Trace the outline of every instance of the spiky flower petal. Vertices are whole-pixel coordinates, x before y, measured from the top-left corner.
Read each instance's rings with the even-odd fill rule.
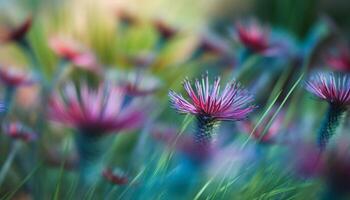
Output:
[[[191,83],[187,78],[184,82],[184,87],[191,101],[185,99],[182,95],[178,94],[173,91],[170,91],[169,94],[172,105],[178,112],[183,113],[189,113],[198,116],[204,116],[212,118],[213,120],[226,121],[234,121],[241,120],[247,117],[248,114],[253,111],[255,107],[251,104],[253,100],[253,96],[249,94],[246,90],[241,87],[240,84],[234,81],[226,85],[225,89],[220,93],[220,79],[221,78],[217,77],[212,85],[209,81],[208,74],[202,78],[201,82],[198,80],[195,81],[195,90],[191,87]]]
[[[49,115],[52,120],[71,126],[77,129],[81,132],[89,134],[97,135],[114,131],[121,131],[119,130],[134,128],[140,125],[143,119],[143,113],[132,104],[122,109],[122,103],[124,100],[124,93],[122,89],[118,88],[113,88],[103,85],[102,85],[96,90],[91,89],[86,85],[82,85],[78,92],[73,84],[67,84],[63,91],[63,95],[55,94],[50,102]]]
[[[350,104],[350,76],[348,75],[337,73],[316,73],[306,84],[306,89],[313,94],[319,98],[326,101],[335,106],[343,107]]]

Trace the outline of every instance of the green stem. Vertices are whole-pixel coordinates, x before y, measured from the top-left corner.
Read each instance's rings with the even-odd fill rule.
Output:
[[[217,122],[210,117],[202,116],[198,116],[197,119],[197,130],[194,136],[196,144],[202,147],[210,147],[213,141],[215,127],[217,126]]]
[[[318,135],[318,144],[320,149],[323,150],[325,149],[327,144],[330,139],[335,133],[336,129],[340,123],[340,122],[345,111],[346,110],[342,107],[337,106],[333,105],[329,105],[331,106],[329,107],[326,115],[320,128]]]
[[[14,141],[12,144],[10,151],[3,165],[2,166],[0,173],[0,189],[1,187],[1,186],[6,177],[7,173],[10,168],[11,164],[12,164],[17,153],[20,148],[21,144],[19,141]]]
[[[84,133],[77,133],[76,140],[76,145],[79,156],[79,161],[80,185],[84,188],[92,186],[100,178],[102,167],[102,162],[103,152],[105,145],[103,145],[103,139],[99,136],[95,136]]]

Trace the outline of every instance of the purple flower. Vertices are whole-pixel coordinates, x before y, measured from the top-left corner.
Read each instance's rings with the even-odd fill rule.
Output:
[[[71,126],[77,129],[81,132],[91,135],[98,135],[115,131],[134,128],[138,127],[141,123],[143,121],[144,115],[142,111],[138,109],[132,104],[122,109],[122,104],[124,100],[124,93],[122,89],[109,87],[102,85],[96,90],[88,88],[88,86],[83,84],[78,92],[73,84],[67,84],[62,93],[62,95],[56,94],[54,96],[50,101],[49,106],[49,115],[52,120]]]
[[[27,85],[29,85],[34,82],[33,81],[30,77],[28,73],[20,71],[20,70],[14,68],[10,68],[0,67],[0,81],[4,84],[9,87],[17,87]]]
[[[268,56],[277,54],[279,49],[277,44],[273,44],[270,40],[270,33],[269,29],[260,25],[256,22],[256,21],[252,20],[245,24],[241,23],[237,23],[236,25],[236,29],[237,31],[235,36],[238,41],[245,47],[251,51],[251,52],[264,55],[268,55]]]
[[[327,65],[328,65],[333,69],[337,71],[348,72],[350,71],[350,51],[348,47],[344,46],[341,46],[336,49],[335,48],[335,52],[331,52],[330,54],[326,55],[325,60]]]
[[[180,95],[173,91],[169,92],[171,103],[176,110],[181,113],[189,113],[198,116],[203,116],[211,118],[215,120],[230,121],[235,121],[245,119],[249,113],[250,113],[254,110],[255,106],[251,105],[253,100],[253,96],[249,94],[247,90],[243,89],[238,82],[233,81],[226,85],[225,89],[220,93],[220,77],[216,78],[213,84],[210,84],[208,74],[202,78],[201,82],[198,80],[195,81],[195,90],[191,87],[191,83],[187,78],[184,82],[184,87],[191,101],[186,100],[182,95]]]
[[[53,52],[60,58],[70,62],[79,68],[98,73],[100,73],[102,69],[101,69],[96,57],[93,52],[87,49],[80,44],[73,40],[67,38],[59,37],[55,36],[57,37],[51,37],[49,41],[49,45]]]
[[[337,73],[316,73],[306,84],[306,89],[313,94],[319,98],[328,102],[333,105],[337,106],[342,107],[346,106],[350,104],[350,78],[348,75]]]
[[[23,141],[28,142],[35,140],[37,137],[37,133],[36,133],[29,128],[18,122],[12,122],[10,123],[4,124],[2,128],[5,135],[6,135],[14,139],[18,139]]]
[[[213,138],[215,136],[214,131],[217,126],[219,121],[235,121],[245,119],[250,112],[252,112],[255,107],[250,105],[254,98],[236,82],[234,81],[227,85],[222,93],[220,93],[220,78],[216,78],[212,86],[209,82],[208,74],[202,78],[202,81],[196,80],[195,85],[196,91],[193,89],[189,80],[184,80],[184,87],[191,101],[186,100],[183,96],[178,94],[171,90],[169,94],[172,106],[180,113],[187,113],[195,115],[197,120],[197,129],[194,136],[194,140],[200,147],[200,149],[205,150],[210,149],[212,144]]]
[[[103,170],[102,175],[106,180],[115,185],[124,185],[128,183],[129,181],[127,176],[119,169],[112,170],[111,168],[107,168]]]
[[[340,123],[341,119],[347,108],[350,102],[350,77],[347,75],[336,73],[318,73],[311,78],[306,84],[306,89],[313,94],[319,98],[326,101],[330,104],[327,113],[318,133],[318,143],[321,150],[324,150],[329,140],[335,133],[336,129]]]

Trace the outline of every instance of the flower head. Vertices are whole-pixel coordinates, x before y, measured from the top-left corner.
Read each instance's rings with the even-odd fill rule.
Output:
[[[97,71],[99,70],[99,66],[97,60],[95,56],[91,51],[87,50],[79,44],[72,40],[55,37],[54,37],[49,40],[49,45],[56,55],[70,62],[71,62],[78,67],[80,67],[87,70],[93,71]]]
[[[199,44],[198,49],[206,53],[209,53],[219,55],[224,55],[228,53],[228,47],[225,42],[216,37],[212,35],[208,35],[208,36],[202,38]]]
[[[220,79],[221,78],[217,77],[212,86],[209,82],[208,74],[202,78],[201,82],[198,80],[195,81],[195,91],[192,87],[190,81],[186,79],[183,84],[186,91],[191,101],[186,100],[183,96],[178,94],[173,91],[170,91],[169,94],[172,105],[178,112],[183,113],[188,113],[199,116],[211,118],[215,120],[225,120],[234,121],[241,120],[247,117],[248,114],[253,111],[255,107],[251,105],[253,98],[247,91],[240,86],[240,84],[234,81],[226,85],[225,89],[220,93]]]
[[[306,89],[313,94],[319,98],[328,102],[333,105],[340,107],[346,106],[350,104],[350,78],[348,75],[336,73],[316,73],[306,84]]]
[[[29,85],[29,84],[33,83],[28,74],[17,69],[13,68],[9,68],[1,67],[0,70],[0,81],[6,85],[6,86],[13,87],[17,87],[25,85]]]
[[[135,108],[134,104],[130,104],[126,107],[122,109],[122,105],[125,96],[123,90],[119,88],[113,88],[102,85],[96,90],[88,88],[88,86],[83,84],[78,92],[73,84],[68,84],[62,92],[62,96],[56,93],[49,103],[49,115],[52,120],[59,122],[78,129],[80,132],[92,135],[99,135],[105,133],[127,129],[135,128],[139,126],[143,120],[144,116],[143,112]]]
[[[118,185],[124,185],[128,183],[128,178],[121,170],[117,169],[113,170],[109,168],[105,168],[107,169],[103,170],[102,175],[104,178],[113,184]]]
[[[270,126],[265,133],[265,128],[267,127],[275,112],[270,112],[268,117],[254,130],[254,126],[253,122],[249,120],[245,121],[243,121],[242,127],[244,131],[250,134],[251,133],[253,138],[259,142],[259,143],[266,144],[273,144],[275,143],[279,133],[283,132],[283,124],[285,117],[285,113],[278,114],[276,119],[274,119]],[[276,111],[276,108],[272,110]]]
[[[120,9],[116,11],[116,15],[120,23],[127,26],[132,25],[134,25],[138,23],[138,19],[129,11],[124,9]]]
[[[121,78],[119,84],[125,91],[127,95],[134,96],[146,96],[154,93],[160,88],[160,84],[159,80],[154,77],[145,75],[141,75],[140,73],[129,73],[125,78]]]
[[[34,140],[37,138],[37,134],[34,132],[29,128],[18,122],[10,122],[12,123],[4,124],[2,128],[4,133],[5,134],[10,137],[16,139],[23,140],[21,141],[29,142]]]
[[[178,30],[176,28],[172,27],[163,21],[161,20],[155,20],[154,23],[154,25],[156,29],[161,37],[162,38],[166,40],[170,40],[171,39],[177,34]]]
[[[0,41],[6,42],[15,41],[21,41],[25,36],[31,27],[32,25],[32,17],[30,16],[21,24],[17,27],[10,29],[4,30],[4,34],[3,32],[2,35],[0,39]]]
[[[243,25],[242,23],[237,23],[236,25],[236,29],[237,31],[236,36],[239,42],[245,46],[246,48],[255,53],[266,55],[272,55],[276,54],[277,50],[275,45],[271,44],[269,40],[269,33],[268,29],[261,26],[256,22],[255,21],[251,21],[248,23]]]
[[[339,71],[345,72],[349,72],[350,70],[350,52],[349,48],[348,48],[344,46],[337,48],[336,51],[331,53],[326,56],[325,60],[327,65],[328,65],[333,69]]]

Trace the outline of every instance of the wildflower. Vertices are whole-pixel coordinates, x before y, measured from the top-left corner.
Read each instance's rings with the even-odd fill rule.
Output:
[[[0,81],[6,85],[8,87],[16,88],[17,87],[25,85],[29,85],[29,84],[33,83],[28,74],[29,73],[26,73],[14,68],[9,68],[1,67],[0,70]]]
[[[154,25],[160,36],[161,40],[167,41],[171,39],[177,34],[178,30],[175,28],[169,25],[163,21],[161,20],[155,20],[154,23]]]
[[[149,66],[154,62],[155,58],[155,54],[151,53],[143,53],[133,56],[131,56],[127,58],[130,64],[131,64],[136,67],[141,68],[145,68]]]
[[[120,87],[124,89],[126,94],[130,96],[145,96],[150,95],[154,93],[160,88],[160,84],[159,80],[154,77],[145,74],[141,75],[141,73],[128,73],[126,76],[120,77],[119,83]]]
[[[72,40],[55,37],[54,37],[49,40],[49,45],[56,55],[60,57],[62,59],[66,61],[68,61],[80,68],[95,72],[99,72],[100,69],[96,58],[94,54],[88,50],[86,50],[79,44]]]
[[[75,139],[79,157],[79,164],[81,176],[81,184],[84,186],[92,185],[100,175],[100,167],[102,167],[102,159],[107,145],[109,145],[103,136],[114,131],[119,131],[138,127],[141,123],[144,117],[142,112],[130,104],[122,109],[122,104],[124,100],[124,93],[122,89],[118,88],[113,88],[102,85],[97,90],[89,89],[87,85],[83,84],[78,92],[72,84],[67,84],[61,96],[57,94],[49,101],[49,117],[53,120],[75,128],[78,132]]]
[[[236,26],[237,34],[236,32],[236,37],[239,42],[251,52],[253,53],[265,55],[273,55],[277,53],[277,49],[275,44],[272,44],[272,43],[269,38],[269,32],[267,28],[265,27],[260,26],[257,22],[253,21],[251,21],[248,23],[243,25],[242,23],[237,23]]]
[[[111,183],[117,185],[124,185],[128,183],[128,178],[121,170],[117,169],[113,170],[109,168],[107,168],[102,172],[102,176]]]
[[[306,84],[306,89],[320,99],[328,102],[329,106],[328,112],[320,129],[318,136],[318,140],[320,148],[324,149],[328,141],[332,136],[335,132],[335,130],[339,124],[341,119],[343,115],[346,111],[347,107],[350,103],[350,77],[347,75],[335,73],[318,73],[311,78]]]
[[[217,127],[219,121],[236,121],[245,119],[249,113],[253,112],[254,106],[250,105],[254,98],[244,89],[240,85],[240,84],[234,81],[226,85],[224,90],[220,95],[220,77],[216,78],[212,86],[209,82],[208,74],[202,78],[202,81],[196,80],[195,83],[196,92],[192,87],[190,81],[186,79],[184,82],[184,87],[191,101],[186,100],[183,96],[171,91],[169,93],[170,100],[173,107],[180,113],[195,115],[197,120],[197,130],[195,134],[195,140],[198,144],[205,145],[210,144],[212,139],[214,128]]]
[[[350,70],[350,52],[349,48],[348,48],[344,46],[337,48],[336,51],[331,53],[327,55],[326,56],[325,60],[327,65],[328,65],[333,69],[337,71],[345,72],[349,72]]]
[[[285,112],[278,115],[276,119],[274,119],[270,126],[265,130],[273,116],[274,112],[270,112],[268,117],[254,130],[254,126],[253,122],[249,120],[245,121],[242,122],[242,127],[245,132],[250,134],[251,133],[253,138],[257,141],[262,144],[272,144],[276,143],[277,135],[283,131],[283,127],[282,127],[284,120],[285,116]],[[276,108],[272,110],[276,111]]]
[[[23,40],[27,33],[30,29],[32,25],[32,17],[30,16],[21,24],[17,27],[10,29],[5,30],[4,33],[1,33],[0,41],[3,42],[9,42],[13,41],[20,42]]]
[[[196,59],[207,53],[210,54],[222,56],[227,56],[228,52],[228,47],[225,42],[216,37],[212,36],[213,35],[208,35],[208,36],[201,38],[201,39],[198,46],[191,56],[190,60]]]
[[[5,135],[6,135],[14,139],[23,140],[21,141],[29,142],[37,139],[37,133],[36,133],[29,128],[18,122],[13,122],[5,124],[4,124],[2,128]]]
[[[129,26],[134,25],[138,23],[138,19],[133,15],[132,16],[131,12],[126,10],[120,9],[121,10],[117,10],[116,14],[118,19],[122,26],[128,27]]]
[[[67,84],[61,96],[57,94],[49,101],[49,115],[52,120],[71,126],[77,129],[82,133],[90,135],[95,135],[97,136],[114,131],[118,131],[138,127],[141,123],[144,115],[132,105],[125,108],[121,107],[125,95],[122,89],[106,87],[102,85],[96,90],[89,89],[87,85],[82,84],[79,93],[72,84]]]

